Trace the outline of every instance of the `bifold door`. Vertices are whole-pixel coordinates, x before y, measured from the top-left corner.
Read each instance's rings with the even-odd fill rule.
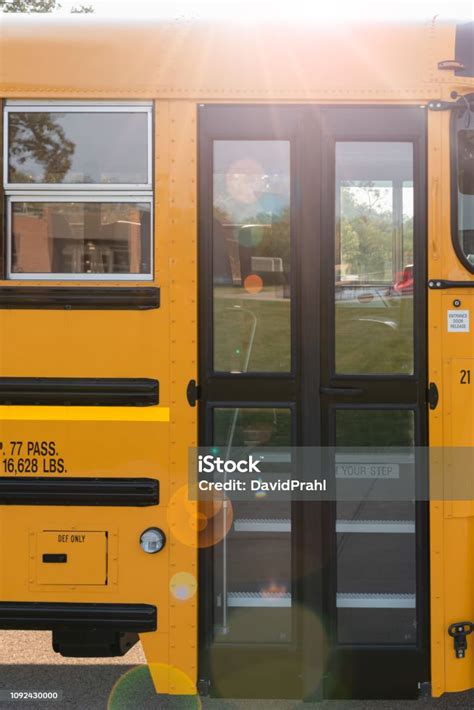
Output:
[[[384,501],[367,501],[366,457],[336,461],[331,483],[346,501],[270,501],[258,496],[253,501],[231,501],[214,528],[214,544],[203,553],[201,570],[202,634],[201,678],[209,681],[214,694],[233,697],[365,697],[416,696],[419,682],[427,680],[428,591],[425,504],[416,501],[424,473],[414,473],[415,446],[425,444],[425,113],[420,109],[405,107],[341,108],[242,106],[202,106],[200,112],[200,299],[201,369],[200,440],[203,445],[257,449],[270,446],[403,447],[405,459],[385,462],[391,466],[390,496]],[[413,496],[396,496],[407,475],[412,475]],[[348,485],[357,492],[349,502],[343,492]]]

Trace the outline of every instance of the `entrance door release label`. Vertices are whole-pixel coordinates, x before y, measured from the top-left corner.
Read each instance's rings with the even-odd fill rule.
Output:
[[[448,332],[464,332],[466,333],[470,331],[469,310],[448,310]]]

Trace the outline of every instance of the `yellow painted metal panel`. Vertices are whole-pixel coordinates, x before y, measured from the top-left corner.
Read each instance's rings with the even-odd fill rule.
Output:
[[[206,100],[309,101],[318,99],[356,101],[417,101],[438,97],[440,85],[453,82],[452,72],[438,72],[437,62],[454,57],[455,24],[427,16],[427,22],[399,23],[341,23],[306,20],[239,21],[238,28],[233,21],[148,19],[131,23],[90,16],[81,18],[56,18],[54,22],[43,18],[18,18],[9,16],[2,20],[2,61],[0,65],[0,95],[24,97],[157,98]],[[474,82],[458,77],[457,85]],[[36,62],[30,62],[33,49]]]
[[[30,552],[30,558],[34,556],[36,563],[36,576],[35,580],[37,584],[60,585],[105,585],[107,581],[107,532],[70,530],[41,531],[35,535],[35,543]],[[65,562],[50,562],[47,558],[51,556],[65,556]]]
[[[135,477],[159,478],[162,495],[166,494],[167,486],[169,425],[165,422],[130,421],[122,420],[115,421],[37,420],[24,419],[0,421],[0,473],[9,475],[42,474],[63,474],[68,476]]]
[[[0,310],[1,355],[0,368],[11,376],[23,376],[26,370],[31,377],[138,377],[151,378],[156,377],[157,367],[165,364],[166,341],[166,313],[161,309],[138,311],[20,310]],[[109,283],[110,287],[123,286],[125,283]],[[90,287],[96,287],[95,282],[87,282]],[[160,404],[165,393],[161,391]],[[5,283],[11,287],[12,281]]]
[[[197,444],[197,408],[190,407],[184,395],[189,381],[197,378],[197,225],[196,202],[196,107],[193,103],[177,102],[156,102],[156,114],[157,238],[157,260],[168,267],[169,288],[166,292],[171,313],[169,324],[170,367],[169,496],[167,500],[170,531],[169,546],[170,561],[167,580],[167,591],[169,595],[169,633],[166,640],[159,633],[142,635],[141,639],[157,692],[176,694],[194,694],[197,677],[197,517],[196,504],[187,499],[188,475],[188,448]]]
[[[161,552],[151,555],[144,553],[139,544],[141,533],[147,528],[155,526],[160,527],[169,540],[171,533],[167,507],[134,508],[120,508],[96,506],[31,506],[27,508],[15,506],[2,506],[0,521],[2,549],[0,576],[0,597],[2,601],[30,601],[140,603],[156,605],[159,611],[159,632],[167,632],[169,621],[169,587],[167,583],[170,558],[170,548],[167,544]],[[67,585],[36,584],[36,559],[30,559],[30,552],[38,533],[47,530],[71,531],[79,533],[86,531],[108,531],[108,584],[99,586],[75,584]]]
[[[468,379],[467,370],[474,370],[474,279],[458,260],[451,243],[451,216],[450,113],[428,114],[429,176],[429,201],[428,266],[430,279],[473,281],[473,289],[452,289],[445,291],[429,291],[428,313],[429,317],[429,381],[437,383],[440,403],[429,413],[429,440],[432,451],[430,459],[430,473],[433,496],[430,505],[431,668],[432,694],[437,697],[446,692],[462,691],[474,687],[474,643],[468,639],[468,650],[464,659],[456,658],[452,640],[446,631],[451,623],[474,619],[474,559],[471,552],[474,539],[474,490],[471,500],[472,473],[462,465],[474,440],[474,384]],[[470,315],[470,330],[459,328],[449,329],[450,315],[457,311],[468,311]]]

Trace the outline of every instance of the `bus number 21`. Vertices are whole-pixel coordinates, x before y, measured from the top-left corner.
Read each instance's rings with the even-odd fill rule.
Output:
[[[471,370],[461,370],[460,372],[461,376],[460,380],[460,384],[470,384],[471,382]]]

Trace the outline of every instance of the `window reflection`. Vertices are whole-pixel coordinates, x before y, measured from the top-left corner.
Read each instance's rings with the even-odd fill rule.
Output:
[[[341,142],[336,145],[336,269],[335,273],[336,349],[336,372],[352,374],[413,374],[413,286],[414,264],[413,240],[414,199],[413,176],[413,152],[411,143]]]
[[[461,249],[474,271],[474,105],[470,113],[470,128],[464,128],[468,123],[465,110],[458,118],[457,148],[458,170],[457,180],[458,188],[458,238]]]
[[[214,370],[227,372],[290,371],[290,147],[288,141],[215,141],[214,146],[214,200],[213,253],[214,313]]]
[[[28,110],[24,112],[8,112],[8,127],[9,150],[8,155],[8,179],[10,183],[27,184],[148,184],[148,112],[41,112]]]
[[[151,270],[151,204],[142,202],[12,202],[11,273],[17,276],[21,274],[149,274]]]

